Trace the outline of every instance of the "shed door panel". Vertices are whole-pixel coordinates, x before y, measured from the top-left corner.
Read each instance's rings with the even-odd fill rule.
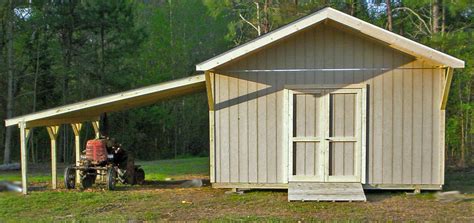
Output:
[[[362,102],[361,89],[315,89],[313,90],[306,90],[302,92],[292,91],[290,98],[293,131],[291,135],[291,144],[290,158],[291,160],[289,181],[296,181],[333,182],[360,182],[363,162],[361,153],[362,131]]]
[[[349,176],[354,175],[354,162],[355,142],[358,141],[356,137],[356,102],[357,98],[355,93],[343,93],[339,94],[330,94],[329,138],[332,139],[329,143],[329,176]]]
[[[294,94],[293,99],[294,104],[293,109],[294,116],[293,123],[294,128],[293,129],[293,176],[300,180],[319,180],[323,178],[323,169],[321,153],[321,145],[320,141],[322,140],[321,127],[322,113],[321,109],[322,101],[321,99],[322,93],[300,93]]]

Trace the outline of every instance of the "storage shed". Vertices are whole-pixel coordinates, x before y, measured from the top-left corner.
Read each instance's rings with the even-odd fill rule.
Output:
[[[29,128],[46,126],[51,137],[52,185],[56,189],[56,136],[60,124],[71,124],[76,136],[76,161],[79,156],[79,132],[83,122],[91,121],[97,131],[97,117],[103,112],[110,112],[152,104],[166,98],[207,90],[209,109],[210,153],[210,179],[213,187],[239,189],[256,188],[289,189],[289,200],[365,200],[364,189],[383,189],[440,190],[444,182],[445,108],[454,68],[464,68],[463,61],[331,8],[325,8],[197,65],[196,70],[206,73],[184,79],[172,81],[47,110],[6,120],[6,126],[18,125],[20,129],[23,193],[27,193],[27,164],[26,145]]]
[[[197,65],[196,70],[205,72],[209,83],[211,151],[211,181],[216,188],[289,188],[289,200],[366,200],[361,189],[395,189],[440,190],[444,182],[445,107],[453,68],[463,68],[465,62],[331,8],[326,8]]]

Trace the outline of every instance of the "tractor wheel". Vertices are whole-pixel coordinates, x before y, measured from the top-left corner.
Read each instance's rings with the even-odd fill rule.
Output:
[[[112,167],[107,170],[106,180],[107,178],[107,189],[109,190],[113,190],[115,189],[116,179],[116,172],[114,168]]]
[[[87,170],[82,173],[86,175],[81,179],[81,183],[82,189],[86,189],[92,187],[92,186],[95,182],[96,174],[95,175],[96,171],[94,170]],[[94,175],[89,175],[92,174]]]
[[[143,185],[145,180],[145,173],[143,169],[139,168],[135,170],[135,174],[134,176],[135,180],[134,180],[136,184],[141,185]]]
[[[76,172],[74,168],[72,167],[68,167],[65,169],[64,176],[64,182],[66,189],[73,189],[75,188],[76,176]]]

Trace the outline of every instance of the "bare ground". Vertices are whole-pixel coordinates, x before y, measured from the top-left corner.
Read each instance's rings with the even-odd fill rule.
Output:
[[[252,221],[294,221],[333,220],[380,221],[439,221],[474,222],[474,196],[473,171],[447,173],[447,186],[449,190],[461,190],[463,199],[452,202],[437,201],[435,192],[427,192],[417,195],[410,195],[404,192],[376,191],[367,192],[368,202],[288,202],[286,190],[258,190],[248,191],[241,195],[237,194],[227,194],[225,189],[213,189],[209,185],[199,188],[182,188],[176,185],[161,181],[148,181],[146,185],[136,186],[119,185],[116,191],[111,192],[103,190],[103,186],[99,186],[84,191],[59,189],[59,191],[50,191],[48,182],[37,182],[32,186],[37,186],[38,190],[25,197],[19,194],[9,193],[0,194],[0,221],[71,221],[75,220],[92,221],[104,220],[109,221],[134,221],[179,220]],[[173,175],[174,179],[208,178],[205,174],[192,174]]]

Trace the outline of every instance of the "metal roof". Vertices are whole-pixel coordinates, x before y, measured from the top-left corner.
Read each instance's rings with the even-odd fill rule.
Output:
[[[177,96],[188,94],[200,91],[205,91],[206,87],[204,74],[184,78],[170,81],[149,86],[122,92],[67,105],[49,109],[5,120],[5,125],[10,126],[17,125],[21,122],[25,122],[27,128],[42,126],[50,126],[69,123],[77,123],[87,121],[97,120],[100,115],[105,112],[110,112],[124,110],[131,108],[143,106],[152,104],[162,100]]]
[[[329,7],[327,7],[264,35],[212,58],[196,65],[196,70],[201,71],[208,71],[234,60],[256,51],[275,42],[283,39],[305,29],[313,26],[325,20],[330,20],[351,28],[356,31],[368,36],[386,43],[391,47],[411,55],[429,60],[439,64],[454,68],[464,68],[464,61],[421,44],[397,34],[381,28],[349,15]]]

